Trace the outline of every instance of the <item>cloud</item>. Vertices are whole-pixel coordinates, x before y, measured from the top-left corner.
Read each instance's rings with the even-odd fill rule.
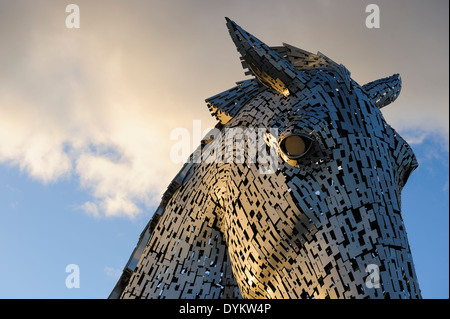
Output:
[[[151,49],[132,51],[140,44],[122,42],[133,30],[122,30],[111,39],[94,25],[86,31],[65,29],[63,22],[58,28],[51,27],[51,32],[45,29],[55,23],[55,19],[64,15],[63,7],[59,15],[47,6],[40,13],[48,18],[48,24],[36,23],[31,15],[24,23],[30,27],[22,26],[15,38],[10,38],[4,30],[0,35],[6,48],[14,47],[4,54],[1,66],[7,71],[0,74],[0,162],[18,167],[32,178],[45,183],[55,183],[64,178],[79,180],[80,184],[91,196],[91,200],[79,204],[79,208],[94,216],[125,216],[134,217],[145,209],[158,204],[163,191],[180,167],[170,162],[169,157],[170,146],[169,133],[173,126],[186,125],[185,119],[177,112],[184,97],[171,98],[170,87],[155,87],[156,77],[164,77],[163,69],[154,67],[162,63],[150,55]],[[24,42],[16,46],[17,38]]]
[[[3,88],[0,100],[0,160],[19,167],[33,178],[46,183],[56,182],[62,178],[79,178],[81,185],[93,195],[94,201],[81,205],[88,213],[95,214],[136,216],[141,210],[135,203],[155,205],[163,188],[161,181],[168,183],[167,176],[176,174],[175,167],[163,164],[170,145],[164,142],[171,125],[157,112],[152,112],[152,103],[162,103],[158,100],[141,102],[132,91],[132,82],[124,83],[123,60],[118,52],[108,52],[92,43],[85,43],[59,35],[49,37],[36,34],[33,47],[34,52],[23,66],[18,66],[16,75],[23,73],[19,83],[9,83],[10,87]],[[91,49],[79,51],[75,47],[83,43]],[[151,105],[148,110],[143,107]]]
[[[105,270],[105,274],[109,277],[116,279],[117,279],[121,276],[122,272],[122,270],[107,266],[104,270]]]

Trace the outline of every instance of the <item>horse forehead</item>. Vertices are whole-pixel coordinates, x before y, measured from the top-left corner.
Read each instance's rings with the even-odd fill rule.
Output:
[[[292,99],[287,99],[278,94],[275,93],[270,90],[265,90],[259,94],[243,107],[237,118],[231,121],[229,126],[242,126],[263,127],[267,128],[272,126],[273,121],[281,117],[285,118],[289,116],[291,112],[293,103]]]
[[[276,120],[288,121],[302,114],[314,113],[316,117],[318,112],[325,116],[329,111],[334,111],[339,108],[330,101],[326,101],[322,99],[318,102],[317,98],[319,92],[324,92],[322,88],[316,88],[314,92],[310,91],[294,96],[286,98],[270,90],[266,90],[258,95],[243,107],[235,121],[241,125],[251,125],[261,127],[271,127]],[[310,107],[315,104],[318,106],[314,109]]]
[[[383,122],[378,118],[381,116],[375,106],[373,106],[356,82],[352,80],[352,87],[350,90],[339,74],[328,71],[315,70],[311,75],[311,79],[307,84],[306,88],[294,95],[285,97],[269,89],[264,90],[257,95],[246,104],[241,110],[236,118],[228,126],[270,127],[275,126],[279,127],[288,122],[298,117],[302,117],[302,125],[307,125],[308,119],[314,120],[325,120],[329,123],[333,121],[350,122],[345,125],[347,126],[351,124],[354,130],[360,131],[366,123],[356,119],[353,117],[369,117],[373,118],[373,122]],[[321,125],[328,125],[325,122]],[[379,129],[377,126],[373,129]]]

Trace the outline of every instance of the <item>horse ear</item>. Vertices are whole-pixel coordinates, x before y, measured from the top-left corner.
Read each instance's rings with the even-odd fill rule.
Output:
[[[250,79],[245,81],[237,82],[235,87],[209,98],[205,100],[209,109],[214,117],[220,121],[224,125],[237,115],[244,105],[259,93],[259,85],[255,79]]]
[[[231,20],[226,18],[229,31],[233,41],[242,57],[244,67],[250,70],[246,74],[252,73],[260,83],[275,90],[281,94],[287,96],[303,89],[308,79],[308,75],[304,72],[297,70],[290,62],[279,55],[276,51],[271,49],[265,44],[244,30]]]
[[[394,75],[371,82],[364,85],[361,87],[365,90],[369,97],[379,109],[390,104],[390,103],[394,102],[400,93],[401,89],[401,78],[399,74],[394,74]]]

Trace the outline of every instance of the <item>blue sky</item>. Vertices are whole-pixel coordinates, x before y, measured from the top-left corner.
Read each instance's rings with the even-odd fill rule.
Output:
[[[271,46],[286,42],[312,52],[320,51],[348,68],[357,82],[361,84],[399,72],[403,80],[403,89],[397,101],[382,111],[386,119],[412,146],[420,165],[410,178],[402,194],[402,211],[422,292],[424,298],[449,298],[449,182],[448,1],[378,1],[381,15],[380,29],[367,29],[364,24],[366,5],[372,2],[346,0],[332,1],[256,1],[252,0],[208,1],[200,0],[166,1],[94,1],[20,0],[0,2],[0,288],[0,298],[106,298],[115,284],[144,227],[153,213],[165,188],[182,166],[169,160],[171,130],[180,127],[192,130],[193,120],[201,120],[202,129],[214,126],[215,122],[207,110],[204,100],[233,86],[234,82],[245,79],[236,50],[229,37],[224,17],[228,16],[250,32]],[[70,3],[78,3],[81,13],[81,29],[67,29],[65,6]],[[77,264],[80,270],[80,288],[67,289],[65,268],[70,264]],[[199,141],[193,140],[193,148]]]
[[[0,298],[106,298],[118,279],[118,271],[122,269],[135,245],[138,237],[151,213],[145,213],[134,220],[127,218],[98,219],[83,213],[76,207],[90,196],[79,189],[76,183],[69,181],[62,181],[55,184],[43,186],[16,170],[2,166],[0,172],[2,179],[0,202],[0,243],[1,269],[0,284],[3,288],[0,294]],[[80,288],[68,289],[64,283],[68,274],[65,267],[70,264],[77,264],[80,269]]]

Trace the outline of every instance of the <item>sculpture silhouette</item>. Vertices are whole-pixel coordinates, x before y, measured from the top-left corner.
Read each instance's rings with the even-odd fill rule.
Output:
[[[360,86],[350,76],[350,72],[321,53],[313,54],[286,44],[279,47],[269,47],[227,18],[228,29],[241,56],[242,64],[254,78],[240,82],[233,88],[206,100],[209,108],[219,121],[212,135],[208,134],[199,147],[169,186],[156,213],[142,233],[140,240],[110,298],[421,298],[408,241],[400,210],[400,195],[409,175],[418,165],[410,146],[385,122],[380,109],[396,99],[401,89],[400,77],[395,75]],[[264,128],[264,147],[258,147],[258,152],[276,149],[275,163],[250,156],[248,151],[257,128]],[[229,129],[238,129],[247,134],[239,135],[230,149],[223,137]],[[241,153],[239,160],[229,161],[230,151]]]

